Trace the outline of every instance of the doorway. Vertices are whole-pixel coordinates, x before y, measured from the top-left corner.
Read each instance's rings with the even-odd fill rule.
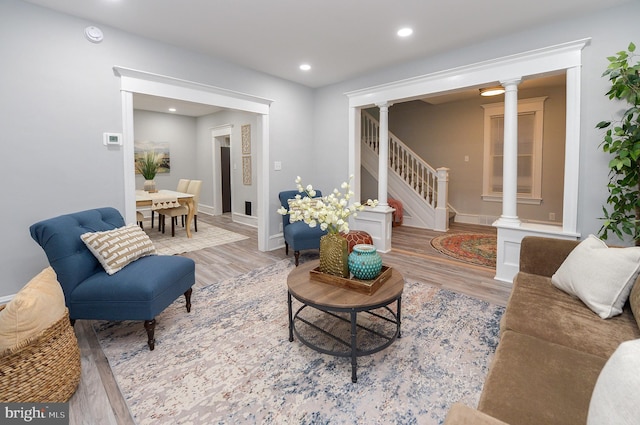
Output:
[[[230,145],[220,146],[220,154],[221,164],[220,171],[222,202],[222,213],[230,213],[232,210],[232,198],[230,156]]]
[[[120,88],[123,116],[123,139],[122,154],[124,174],[123,192],[125,208],[124,215],[127,222],[133,222],[135,218],[135,175],[132,165],[134,156],[133,147],[133,94],[138,93],[193,102],[254,113],[258,115],[256,132],[258,141],[256,145],[257,173],[260,177],[257,181],[257,202],[264,214],[258,215],[258,250],[266,252],[269,248],[268,224],[272,214],[269,208],[269,176],[267,164],[269,164],[269,113],[272,100],[203,84],[133,69],[115,66],[113,69],[116,76],[120,78]]]
[[[212,155],[212,171],[213,182],[212,187],[214,204],[213,207],[213,215],[220,215],[226,213],[233,213],[233,203],[234,181],[232,173],[232,156],[231,147],[234,143],[233,136],[233,124],[224,124],[211,129]]]
[[[580,111],[581,51],[590,39],[576,41],[439,72],[407,80],[346,93],[349,99],[349,144],[350,148],[349,173],[354,175],[360,168],[361,109],[377,106],[387,108],[391,104],[422,97],[432,94],[453,92],[463,87],[479,88],[499,84],[505,87],[508,93],[515,94],[516,102],[511,102],[511,112],[517,115],[517,85],[523,80],[563,72],[566,77],[565,155],[562,224],[542,226],[532,223],[521,223],[515,214],[503,211],[503,216],[494,223],[498,230],[497,264],[496,279],[510,283],[518,270],[521,239],[527,235],[548,235],[562,239],[577,239],[580,235],[577,230],[578,210],[578,175],[580,168]],[[385,240],[390,237],[390,226],[381,228],[381,235],[374,235]],[[360,182],[356,181],[356,199],[360,194]],[[513,196],[512,201],[518,200]]]

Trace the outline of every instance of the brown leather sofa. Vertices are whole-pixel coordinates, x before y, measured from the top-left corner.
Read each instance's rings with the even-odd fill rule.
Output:
[[[586,424],[593,390],[599,375],[606,362],[622,342],[640,338],[640,331],[636,317],[640,319],[640,285],[637,278],[622,314],[609,319],[602,319],[578,299],[571,296],[552,285],[551,277],[579,242],[538,237],[525,237],[522,242],[520,254],[520,271],[515,278],[511,295],[501,322],[501,337],[485,382],[477,410],[458,403],[450,409],[444,425],[497,425]]]

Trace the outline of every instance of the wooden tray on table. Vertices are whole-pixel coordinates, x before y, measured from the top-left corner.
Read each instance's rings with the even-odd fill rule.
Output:
[[[345,278],[321,272],[318,266],[310,271],[310,277],[311,279],[346,289],[352,290],[364,294],[371,295],[377,291],[382,285],[386,281],[391,277],[393,268],[383,265],[380,274],[375,279],[369,280],[356,279],[355,277]]]

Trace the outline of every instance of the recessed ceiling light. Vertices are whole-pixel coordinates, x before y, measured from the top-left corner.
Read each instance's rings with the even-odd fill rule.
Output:
[[[411,35],[412,35],[413,31],[412,29],[407,27],[408,28],[403,28],[399,30],[398,29],[397,35],[401,37],[407,37]]]
[[[299,69],[305,71],[309,71],[311,68],[312,67],[308,64],[301,64],[299,67]]]
[[[168,110],[171,112],[176,112],[176,108],[169,108]]]

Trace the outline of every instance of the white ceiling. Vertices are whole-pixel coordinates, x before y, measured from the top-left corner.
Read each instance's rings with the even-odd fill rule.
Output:
[[[437,94],[430,95],[422,99],[425,102],[434,105],[442,104],[457,101],[466,100],[480,95],[479,89],[462,88],[462,89],[452,92],[444,94]],[[531,79],[523,79],[521,83],[518,86],[518,91],[530,89],[538,89],[543,87],[562,86],[566,85],[566,76],[564,72],[552,75]]]
[[[150,111],[194,117],[199,117],[215,113],[223,109],[223,108],[215,106],[184,101],[142,94],[138,93],[134,93],[133,100],[133,109]],[[175,111],[170,111],[169,108],[175,109]]]
[[[31,3],[86,19],[90,25],[103,26],[105,39],[109,37],[109,26],[221,59],[312,87],[319,87],[338,82],[396,63],[422,58],[444,51],[472,44],[556,20],[561,20],[576,14],[596,11],[635,0],[538,0],[534,1],[498,0],[276,0],[25,0]],[[412,26],[415,34],[402,40],[394,33],[403,26]],[[311,63],[312,69],[305,73],[297,68],[303,62]]]

